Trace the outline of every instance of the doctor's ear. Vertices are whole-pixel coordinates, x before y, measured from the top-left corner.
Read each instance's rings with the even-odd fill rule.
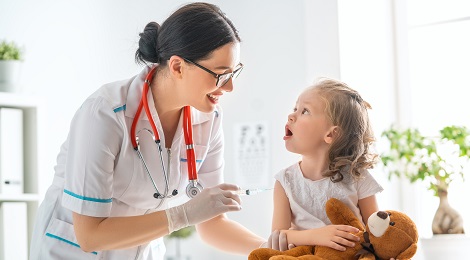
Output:
[[[179,79],[182,78],[183,68],[182,64],[183,66],[184,61],[181,57],[175,55],[171,56],[167,63],[168,65],[170,74]]]

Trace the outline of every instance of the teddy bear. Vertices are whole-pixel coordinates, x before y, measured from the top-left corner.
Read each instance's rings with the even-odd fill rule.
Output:
[[[362,223],[346,205],[336,198],[330,198],[326,204],[326,209],[327,215],[333,225],[343,224],[353,226],[361,230],[355,235],[360,237],[360,242],[356,242],[355,247],[347,247],[346,251],[338,251],[329,247],[321,246],[300,246],[282,252],[277,250],[266,248],[260,248],[252,251],[247,260],[292,260],[296,259],[315,260],[330,260],[359,259],[368,260],[385,259],[387,260],[393,258],[401,260],[411,259],[417,251],[418,235],[416,226],[412,219],[402,212],[391,210],[374,212],[368,219],[368,223],[365,228]]]

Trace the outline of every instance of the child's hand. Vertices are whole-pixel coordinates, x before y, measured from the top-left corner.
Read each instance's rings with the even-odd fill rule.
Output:
[[[356,233],[360,231],[356,228],[351,226],[345,225],[329,225],[324,227],[316,229],[306,230],[310,240],[312,240],[312,245],[318,245],[325,246],[341,251],[346,251],[346,246],[350,247],[354,247],[356,242],[360,241],[359,237],[350,233]]]

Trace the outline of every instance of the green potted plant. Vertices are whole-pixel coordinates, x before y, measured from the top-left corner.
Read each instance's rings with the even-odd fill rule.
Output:
[[[183,258],[181,254],[181,247],[180,243],[182,239],[185,239],[191,236],[195,231],[195,227],[193,226],[188,226],[190,227],[183,228],[179,230],[175,231],[170,234],[166,236],[166,239],[173,240],[175,240],[175,255],[176,256],[167,258],[167,259],[176,260],[182,260]],[[185,258],[189,260],[189,257]]]
[[[430,137],[422,135],[418,129],[412,128],[400,129],[393,126],[381,133],[389,142],[387,151],[381,154],[381,160],[390,180],[391,176],[404,177],[412,183],[419,181],[425,183],[435,196],[439,197],[439,205],[433,219],[432,226],[433,237],[421,239],[424,255],[435,257],[439,254],[446,257],[456,253],[458,257],[466,256],[467,252],[462,252],[461,247],[470,242],[469,238],[463,235],[449,235],[451,234],[464,234],[463,220],[460,214],[449,205],[447,197],[450,182],[459,179],[464,181],[464,167],[469,164],[470,150],[470,132],[468,128],[463,126],[447,126],[440,130],[438,136]],[[445,242],[450,244],[447,246],[443,246]]]
[[[4,39],[0,44],[0,91],[11,92],[15,92],[18,87],[19,76],[22,59],[22,51],[20,47],[14,42],[8,42]]]

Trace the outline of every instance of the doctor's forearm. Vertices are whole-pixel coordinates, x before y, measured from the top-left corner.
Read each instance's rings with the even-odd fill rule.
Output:
[[[73,212],[74,220],[74,228],[80,247],[86,252],[128,248],[147,243],[150,241],[168,234],[168,224],[166,215],[164,211],[160,211],[145,215],[128,217],[120,217],[100,218],[85,216]]]
[[[253,250],[259,247],[265,240],[250,231],[238,223],[229,219],[223,215],[221,215],[206,222],[196,225],[197,230],[199,234],[204,241],[221,250],[236,254],[247,255]]]

